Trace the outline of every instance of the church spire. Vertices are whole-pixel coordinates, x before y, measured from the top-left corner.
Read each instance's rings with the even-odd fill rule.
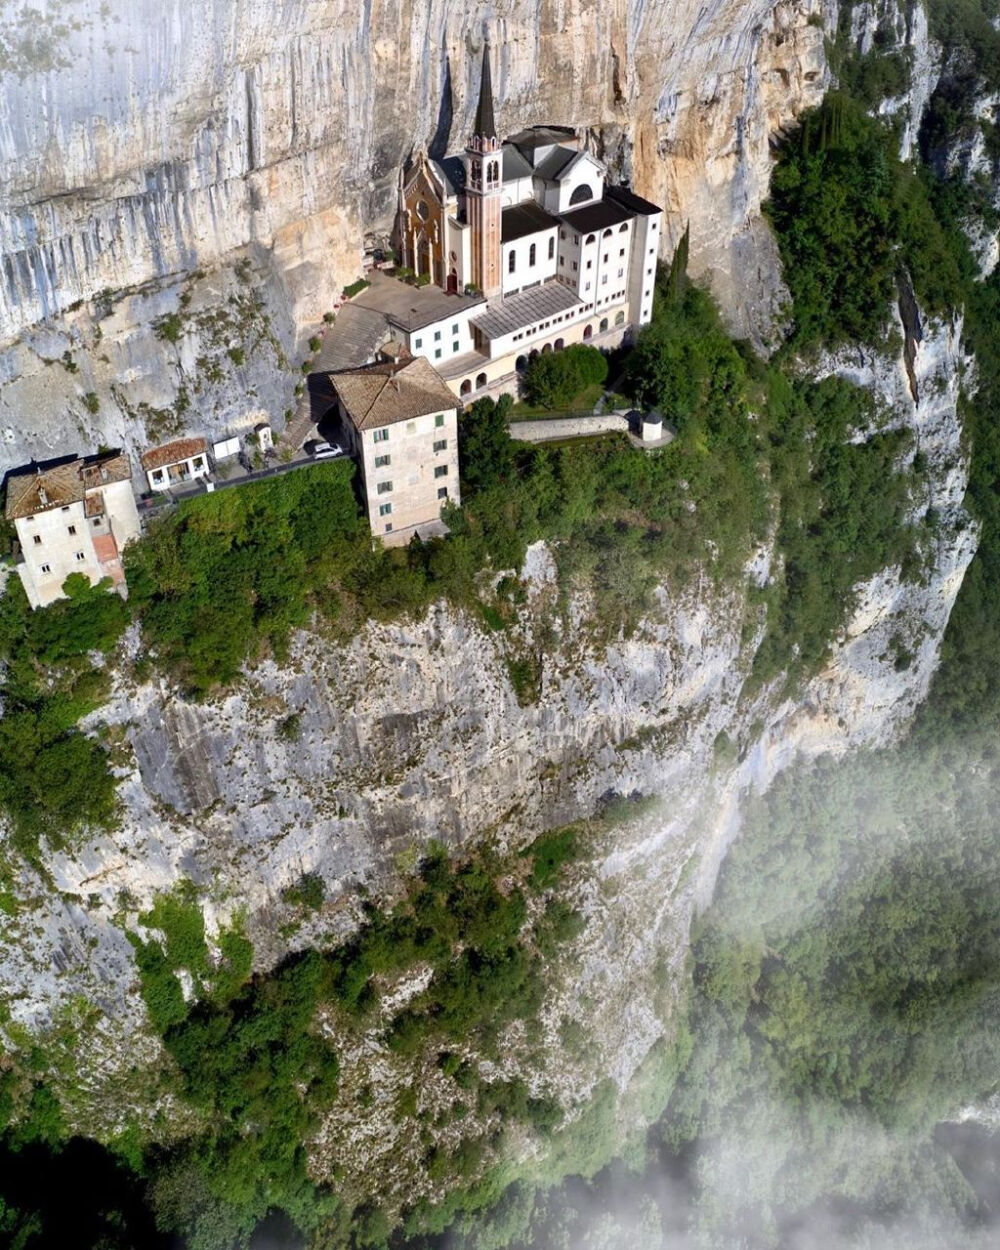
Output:
[[[475,121],[474,133],[477,137],[493,139],[497,138],[494,110],[490,60],[490,47],[488,36],[484,44],[483,60],[479,98]]]

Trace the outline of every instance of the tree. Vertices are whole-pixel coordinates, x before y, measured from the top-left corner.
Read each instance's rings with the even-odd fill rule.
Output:
[[[575,344],[562,351],[540,355],[530,362],[524,376],[525,391],[530,402],[550,409],[567,406],[585,387],[605,382],[608,374],[608,361],[598,349],[582,344]]]
[[[507,428],[507,421],[513,401],[508,394],[495,401],[485,398],[476,401],[461,414],[459,421],[459,434],[460,468],[464,493],[473,494],[512,479],[515,467],[515,450]]]

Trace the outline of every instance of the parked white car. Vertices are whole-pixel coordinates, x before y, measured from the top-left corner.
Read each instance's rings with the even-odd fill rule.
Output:
[[[319,440],[315,440],[306,444],[305,449],[310,456],[315,459],[327,459],[342,456],[345,454],[343,449],[338,445],[333,445],[326,441]]]

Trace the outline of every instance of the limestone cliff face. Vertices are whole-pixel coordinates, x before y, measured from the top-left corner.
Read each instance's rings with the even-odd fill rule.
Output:
[[[691,914],[709,895],[724,852],[738,828],[741,795],[766,784],[795,757],[886,743],[896,735],[926,692],[951,606],[975,546],[976,532],[962,506],[968,469],[955,407],[962,363],[959,325],[937,324],[917,344],[913,368],[920,400],[914,403],[904,363],[864,352],[826,360],[825,367],[873,387],[890,422],[910,429],[927,465],[913,520],[934,509],[921,578],[909,581],[890,568],[859,589],[855,611],[825,670],[791,698],[775,688],[741,697],[762,625],[750,589],[768,578],[775,556],[763,548],[738,583],[722,591],[707,579],[677,594],[665,588],[635,634],[598,648],[588,636],[586,603],[574,602],[568,624],[556,607],[553,563],[544,545],[532,548],[524,573],[529,599],[517,634],[500,636],[441,606],[418,623],[370,627],[346,647],[313,632],[298,635],[289,662],[261,664],[224,697],[193,705],[162,681],[139,685],[119,676],[111,702],[92,717],[89,728],[116,744],[124,812],[120,830],[45,859],[50,882],[22,868],[13,915],[0,911],[0,981],[14,1022],[43,1031],[84,996],[103,1011],[100,1025],[79,1032],[78,1062],[88,1073],[72,1112],[113,1126],[120,1105],[144,1106],[142,1093],[122,1094],[121,1065],[158,1046],[146,1031],[131,948],[124,934],[156,895],[185,879],[196,883],[212,928],[243,910],[261,968],[290,950],[349,930],[357,915],[357,887],[389,889],[402,861],[433,837],[455,847],[491,836],[516,847],[543,829],[589,813],[606,794],[660,796],[658,810],[608,839],[572,889],[589,923],[546,1002],[544,1052],[552,1059],[526,1071],[530,1080],[570,1105],[607,1073],[625,1088],[656,1041],[675,1027],[669,1004],[680,988]],[[374,1036],[345,1057],[345,1081],[374,1071],[387,1115],[331,1125],[339,1157],[385,1186],[407,1149],[388,1109],[413,1073]],[[281,892],[307,872],[323,877],[329,902],[292,935]],[[534,649],[544,657],[538,701],[521,707],[508,678],[507,656]],[[585,1059],[570,1063],[559,1049],[559,1022],[578,1017],[595,1039]],[[736,750],[719,753],[722,733]],[[521,1062],[513,1041],[508,1063]]]
[[[576,126],[611,167],[668,209],[667,249],[690,223],[692,272],[709,275],[739,331],[766,338],[781,291],[773,244],[758,218],[770,171],[769,143],[804,108],[819,101],[827,81],[818,0],[551,0],[490,3],[327,0],[117,0],[99,7],[88,0],[41,0],[30,32],[15,5],[0,16],[0,43],[7,67],[0,91],[0,345],[0,467],[64,449],[67,427],[83,446],[116,440],[134,444],[177,428],[224,429],[269,413],[279,424],[292,401],[293,375],[283,369],[359,267],[362,238],[390,226],[397,168],[414,145],[464,141],[474,109],[484,21],[494,33],[498,123],[508,132],[542,120]],[[233,264],[250,260],[249,282],[260,301],[260,318],[232,314]],[[180,314],[183,330],[176,342],[156,336],[150,326],[172,312]]]

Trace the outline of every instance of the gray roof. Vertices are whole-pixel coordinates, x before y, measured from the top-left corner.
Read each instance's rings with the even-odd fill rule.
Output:
[[[563,220],[576,231],[583,233],[599,230],[617,225],[631,218],[635,214],[616,201],[607,198],[561,215]]]
[[[516,146],[510,143],[505,143],[502,148],[502,176],[504,182],[532,176],[532,166]]]
[[[465,168],[462,159],[456,155],[444,157],[440,160],[430,160],[429,162],[444,183],[448,193],[452,195],[458,194],[465,186]]]
[[[558,221],[533,201],[525,202],[502,210],[501,219],[501,243],[507,243],[529,235],[558,227]]]
[[[560,146],[549,152],[535,168],[535,175],[548,181],[558,181],[561,175],[566,172],[567,168],[580,153],[578,150]]]
[[[606,196],[620,204],[634,214],[647,216],[662,212],[660,207],[637,195],[625,186],[607,186],[606,191]]]
[[[472,318],[472,324],[491,340],[524,328],[537,322],[577,307],[582,307],[582,302],[570,288],[556,281],[526,290],[506,298],[499,304],[482,315]]]
[[[385,314],[378,310],[347,303],[339,311],[334,322],[327,330],[320,350],[313,362],[312,369],[313,373],[333,373],[348,369],[354,369],[371,361],[379,348],[389,335],[389,328]]]
[[[538,147],[558,144],[575,139],[575,131],[569,127],[539,125],[534,127],[530,127],[510,137],[509,141],[526,153]]]

